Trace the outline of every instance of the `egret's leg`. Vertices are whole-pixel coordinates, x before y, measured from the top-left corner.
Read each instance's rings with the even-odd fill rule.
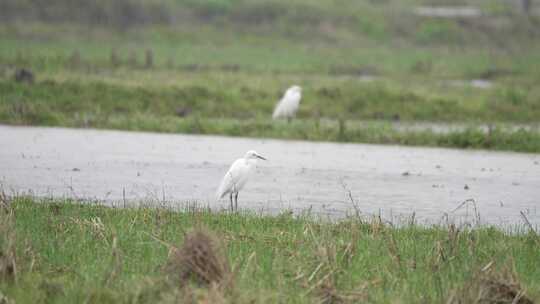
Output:
[[[238,211],[238,196],[239,192],[238,191],[235,195],[235,210]]]
[[[230,196],[230,203],[231,211],[233,211],[233,194],[231,191]]]

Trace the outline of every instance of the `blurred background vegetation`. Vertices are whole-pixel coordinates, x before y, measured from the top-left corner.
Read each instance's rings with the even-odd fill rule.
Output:
[[[320,138],[312,127],[327,119],[342,127],[347,125],[337,121],[437,122],[478,125],[525,124],[524,132],[533,132],[540,116],[540,3],[523,0],[463,0],[459,1],[391,0],[352,1],[332,0],[309,1],[261,0],[121,0],[111,1],[25,0],[3,0],[0,4],[0,121],[5,123],[95,127],[165,131],[333,140],[367,141],[353,135]],[[272,109],[284,90],[294,83],[304,87],[304,97],[299,114],[299,130],[291,125],[286,133],[284,127],[268,122]],[[272,133],[225,131],[223,120],[228,124],[279,129]],[[392,142],[413,144],[417,141],[392,140],[388,135],[386,140],[369,140],[369,142]],[[16,76],[21,67],[31,71],[32,79]],[[510,148],[515,150],[540,151],[540,142],[535,142],[533,148]],[[493,144],[465,144],[459,146],[493,148]],[[529,140],[538,135],[527,133]],[[336,135],[348,131],[336,129]],[[424,141],[417,144],[440,144]]]

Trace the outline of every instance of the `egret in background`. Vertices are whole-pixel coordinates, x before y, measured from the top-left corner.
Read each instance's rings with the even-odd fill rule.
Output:
[[[216,194],[218,200],[229,194],[230,196],[231,210],[238,210],[238,194],[243,188],[255,169],[256,165],[258,159],[267,160],[252,149],[245,154],[243,158],[238,159],[233,163],[228,171],[223,178]],[[233,209],[233,194],[235,203]]]
[[[294,118],[298,109],[301,98],[301,87],[294,85],[287,90],[282,98],[277,105],[272,115],[273,119],[285,118],[290,122],[292,118]]]

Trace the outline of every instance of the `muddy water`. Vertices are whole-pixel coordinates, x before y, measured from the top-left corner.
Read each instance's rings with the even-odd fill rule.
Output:
[[[296,212],[308,211],[332,218],[354,213],[348,194],[349,189],[360,211],[366,214],[378,214],[396,220],[409,217],[414,213],[418,222],[439,222],[447,214],[455,221],[476,221],[473,203],[467,204],[456,211],[452,212],[460,203],[468,199],[474,199],[482,223],[509,225],[522,223],[521,210],[533,224],[540,225],[540,155],[528,154],[372,145],[322,143],[218,137],[69,129],[0,126],[0,182],[8,193],[30,193],[40,196],[54,196],[93,199],[114,203],[147,201],[157,204],[164,202],[173,206],[192,201],[215,208],[228,207],[228,200],[216,201],[213,197],[217,186],[230,163],[250,149],[254,149],[268,158],[268,162],[260,162],[253,179],[240,194],[239,207],[274,213],[288,208]]]

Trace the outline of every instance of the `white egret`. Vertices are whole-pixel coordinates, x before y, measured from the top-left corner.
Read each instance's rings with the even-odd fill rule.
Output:
[[[287,90],[277,105],[272,115],[273,119],[285,118],[289,121],[294,118],[298,109],[301,98],[301,87],[294,85]]]
[[[216,194],[218,200],[222,198],[228,193],[230,196],[231,210],[238,210],[238,193],[245,185],[255,168],[258,159],[267,160],[252,149],[245,154],[243,158],[238,159],[233,163],[228,171],[223,178]],[[233,209],[233,194],[234,196],[235,205]]]

